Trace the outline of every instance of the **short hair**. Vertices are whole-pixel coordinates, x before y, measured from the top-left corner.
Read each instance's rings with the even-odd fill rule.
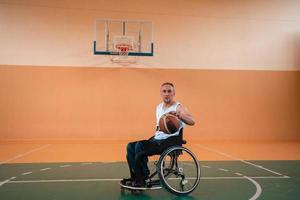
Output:
[[[175,88],[173,83],[169,82],[164,82],[161,86],[161,87],[165,85],[169,85],[173,87],[174,88]]]

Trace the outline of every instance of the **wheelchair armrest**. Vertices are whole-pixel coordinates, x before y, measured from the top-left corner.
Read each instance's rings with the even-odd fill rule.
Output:
[[[149,140],[155,139],[154,138],[154,136],[153,136],[148,139]]]

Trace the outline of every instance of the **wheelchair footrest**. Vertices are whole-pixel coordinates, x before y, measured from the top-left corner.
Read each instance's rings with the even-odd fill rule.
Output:
[[[146,181],[147,188],[148,187],[161,186],[160,181],[159,179],[154,179],[156,180],[149,179],[151,180]]]
[[[150,186],[146,185],[145,187],[137,187],[124,185],[120,183],[121,188],[127,189],[129,190],[136,191],[151,190],[160,189],[163,188],[159,185],[154,185]]]

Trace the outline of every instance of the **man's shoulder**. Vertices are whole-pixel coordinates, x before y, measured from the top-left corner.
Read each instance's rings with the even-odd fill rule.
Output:
[[[158,108],[163,106],[163,102],[162,102],[158,104],[157,107]]]

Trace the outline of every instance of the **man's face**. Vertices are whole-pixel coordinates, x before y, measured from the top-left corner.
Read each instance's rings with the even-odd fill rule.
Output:
[[[161,87],[160,93],[162,98],[165,103],[171,103],[175,95],[175,91],[173,87],[170,85],[165,85]]]

